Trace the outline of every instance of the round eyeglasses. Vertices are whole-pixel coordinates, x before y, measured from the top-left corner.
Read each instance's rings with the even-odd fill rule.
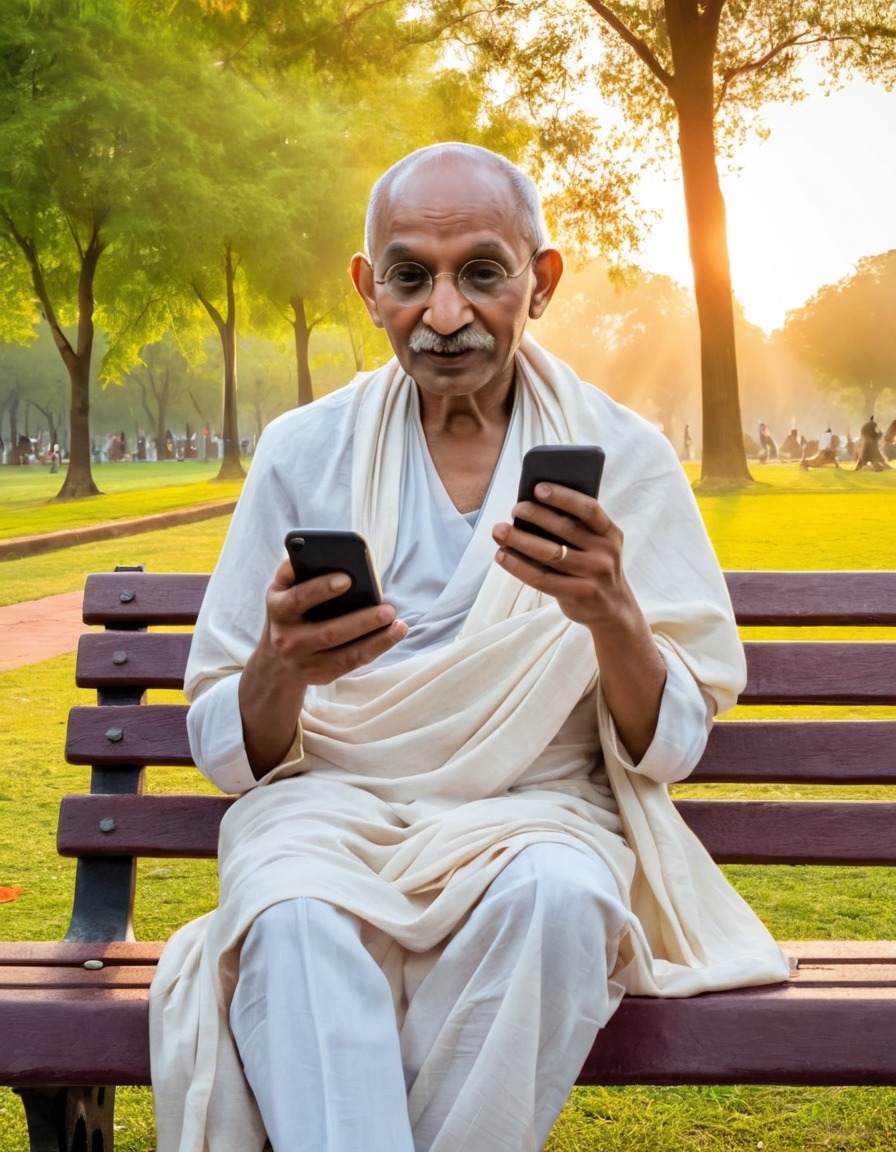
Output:
[[[440,277],[456,278],[459,289],[468,300],[475,303],[486,303],[498,297],[504,290],[508,281],[519,278],[527,271],[538,254],[537,248],[519,272],[511,275],[499,262],[485,259],[470,260],[456,273],[449,272],[433,274],[422,265],[415,262],[400,262],[389,267],[382,279],[375,279],[375,283],[385,286],[390,295],[400,304],[406,306],[420,305],[427,301],[433,289],[435,281]]]

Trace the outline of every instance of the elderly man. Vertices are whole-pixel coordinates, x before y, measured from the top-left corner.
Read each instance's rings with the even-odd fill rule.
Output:
[[[562,271],[561,256],[547,243],[537,195],[529,179],[501,156],[449,143],[415,152],[388,171],[373,189],[367,220],[367,255],[354,257],[351,276],[375,324],[386,330],[396,359],[337,393],[275,422],[264,434],[202,610],[187,672],[192,747],[198,767],[223,790],[242,794],[221,825],[219,908],[172,939],[153,988],[152,1023],[159,1152],[260,1150],[267,1138],[276,1152],[530,1152],[543,1146],[589,1048],[625,992],[675,996],[786,977],[786,965],[775,944],[671,810],[665,783],[686,777],[700,758],[713,715],[731,705],[743,681],[743,658],[721,576],[675,454],[662,436],[541,350],[523,330],[546,309]],[[295,585],[282,540],[293,528],[352,528],[370,540],[386,602],[319,624],[308,611],[345,590],[341,573]],[[607,460],[600,502],[556,484],[539,485],[536,501],[514,505],[523,452],[538,443],[600,443]],[[513,526],[514,516],[554,532],[563,545]]]

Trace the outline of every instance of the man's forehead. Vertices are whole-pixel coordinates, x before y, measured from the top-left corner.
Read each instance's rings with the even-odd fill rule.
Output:
[[[379,201],[373,222],[378,249],[401,255],[400,249],[408,246],[407,237],[418,229],[449,233],[460,230],[468,234],[473,242],[484,249],[505,250],[519,233],[519,203],[514,189],[505,172],[483,162],[452,156],[435,163],[419,164],[399,174]]]

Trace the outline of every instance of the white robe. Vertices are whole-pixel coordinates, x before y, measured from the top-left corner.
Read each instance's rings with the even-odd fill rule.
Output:
[[[260,1124],[226,1023],[242,938],[262,908],[295,896],[317,897],[353,912],[396,942],[381,960],[401,1015],[404,981],[463,919],[507,861],[530,842],[565,841],[598,853],[609,865],[634,916],[613,978],[629,993],[673,996],[786,979],[787,962],[760,922],[730,886],[674,811],[665,784],[691,772],[706,745],[707,717],[732,705],[743,683],[744,663],[727,592],[686,480],[670,444],[645,422],[575,376],[526,336],[517,355],[517,408],[485,504],[455,573],[428,611],[436,626],[464,606],[456,637],[308,693],[294,749],[260,782],[253,779],[242,744],[237,698],[239,674],[261,633],[265,590],[291,527],[355,528],[370,539],[388,599],[388,573],[402,562],[423,508],[406,505],[432,498],[402,481],[409,421],[416,419],[416,388],[395,361],[333,395],[275,421],[264,434],[202,609],[187,672],[192,747],[199,766],[225,790],[246,793],[221,824],[219,909],[177,933],[164,954],[150,999],[159,1152],[227,1152],[260,1146]],[[492,524],[510,518],[524,450],[535,443],[598,442],[608,454],[600,501],[624,531],[624,568],[667,667],[667,680],[655,739],[636,767],[621,746],[603,698],[590,634],[564,617],[554,601],[522,585],[493,563]]]

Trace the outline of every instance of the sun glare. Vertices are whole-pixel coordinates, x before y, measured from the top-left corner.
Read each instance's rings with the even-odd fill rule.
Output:
[[[829,97],[813,94],[799,104],[770,106],[764,115],[772,131],[767,141],[750,141],[738,155],[739,172],[723,178],[734,290],[749,320],[768,332],[781,325],[788,311],[800,306],[822,286],[848,275],[859,258],[896,248],[896,217],[891,208],[896,179],[896,93],[857,81]],[[678,182],[656,180],[645,185],[646,202],[662,210],[662,218],[649,239],[642,256],[646,267],[691,285],[681,187]]]

